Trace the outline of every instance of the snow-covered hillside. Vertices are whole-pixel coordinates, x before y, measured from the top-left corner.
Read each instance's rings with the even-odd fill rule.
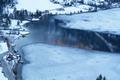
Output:
[[[119,16],[120,12],[120,8],[115,8],[117,9],[112,9],[101,11],[95,13],[91,13],[79,14],[68,16],[70,15],[63,15],[55,16],[55,18],[65,21],[66,20],[71,22],[67,23],[68,24],[63,27],[76,29],[87,30],[101,32],[105,32],[115,34],[120,34],[120,22],[119,24],[120,18],[120,14]]]
[[[81,6],[73,7],[74,6],[61,8],[58,9],[49,11],[50,14],[54,14],[59,15],[64,14],[62,15],[67,14],[76,14],[80,13],[89,12],[95,11],[95,8],[88,5],[79,5]]]
[[[102,5],[106,4],[107,6],[108,2],[105,0],[50,0],[51,2],[59,4],[66,6],[74,6],[82,4],[95,5]]]
[[[119,77],[120,71],[120,61],[119,63],[120,55],[118,54],[112,54],[104,52],[90,51],[88,49],[88,51],[80,49],[63,47],[54,46],[42,44],[32,44],[34,45],[29,45],[23,48],[23,50],[25,57],[26,60],[30,61],[30,64],[27,64],[23,66],[22,75],[24,80],[87,80],[91,79],[92,80],[96,80],[96,77],[100,74],[101,74],[107,78],[107,80],[120,80],[120,75]]]
[[[43,11],[47,11],[45,10],[49,11],[50,14],[64,14],[77,13],[84,12],[93,11],[94,9],[94,8],[88,5],[85,5],[81,4],[83,5],[74,6],[64,7],[60,4],[56,4],[49,1],[51,0],[43,0],[45,1],[39,0],[30,1],[28,0],[19,0],[17,5],[16,6],[17,10],[25,9],[31,12],[36,12],[36,10]]]
[[[58,4],[51,3],[49,0],[30,0],[32,1],[28,0],[18,0],[18,4],[16,6],[18,10],[25,9],[29,10],[27,11],[35,12],[37,10],[43,11],[48,10],[59,8],[63,7]]]
[[[119,4],[117,4],[113,6],[112,3],[109,7],[108,4],[109,3],[104,0],[43,0],[45,1],[39,0],[30,0],[32,1],[26,0],[18,0],[18,4],[16,6],[17,10],[26,9],[28,11],[32,12],[36,12],[36,10],[42,11],[46,13],[46,14],[50,13],[49,14],[57,15],[62,14],[73,14],[85,12],[90,12],[97,11],[99,9],[106,9],[112,7],[110,8],[115,7],[117,7],[115,6],[119,7]]]

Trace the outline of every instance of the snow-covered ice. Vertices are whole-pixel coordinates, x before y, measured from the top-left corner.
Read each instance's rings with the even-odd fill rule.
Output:
[[[2,54],[8,51],[7,43],[3,42],[0,42],[0,54]]]
[[[0,80],[9,80],[5,77],[4,76],[2,72],[2,68],[0,66]]]
[[[100,32],[106,32],[114,34],[120,34],[120,21],[119,23],[120,19],[120,8],[114,8],[116,9],[112,9],[100,11],[92,13],[89,13],[79,14],[68,16],[70,15],[63,15],[55,16],[55,18],[62,20],[67,20],[71,22],[67,23],[67,25],[63,27],[77,29],[85,30],[88,30]]]
[[[106,76],[107,80],[120,80],[120,75],[119,77],[120,71],[120,55],[118,54],[113,54],[105,52],[101,52],[85,50],[73,48],[62,47],[54,46],[43,44],[34,44],[30,45],[23,47],[23,51],[25,55],[25,59],[31,62],[30,63],[23,66],[22,74],[23,78],[23,80],[88,80],[88,79],[92,80],[96,80],[96,77],[100,74],[102,74],[104,76]]]
[[[62,6],[58,4],[53,4],[55,3],[50,2],[50,0],[30,0],[32,1],[28,0],[18,0],[18,4],[16,6],[18,10],[25,9],[29,10],[27,11],[35,12],[37,10],[43,11],[48,10],[59,8],[63,7]]]

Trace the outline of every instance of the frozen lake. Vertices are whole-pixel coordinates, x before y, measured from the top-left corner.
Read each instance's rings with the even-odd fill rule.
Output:
[[[42,44],[34,44],[30,45],[23,47],[23,51],[25,55],[25,59],[31,62],[29,63],[31,64],[27,64],[23,66],[22,74],[23,78],[23,80],[86,80],[90,79],[92,80],[96,80],[96,77],[100,74],[101,74],[107,78],[107,80],[120,80],[120,75],[119,77],[120,71],[120,63],[119,58],[120,60],[120,55],[118,54],[109,54],[111,53],[93,51],[71,48],[54,46]]]

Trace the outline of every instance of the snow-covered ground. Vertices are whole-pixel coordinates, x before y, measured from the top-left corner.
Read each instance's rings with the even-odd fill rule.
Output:
[[[43,11],[48,10],[50,14],[68,14],[73,13],[84,12],[88,12],[89,10],[90,8],[92,12],[94,9],[93,7],[86,5],[82,5],[67,7],[63,7],[63,6],[59,4],[55,4],[51,2],[49,1],[51,0],[30,0],[32,1],[26,0],[19,0],[17,5],[16,6],[17,9],[19,10],[23,9],[27,9],[28,11],[35,12],[37,10]],[[60,10],[61,9],[63,10]]]
[[[83,14],[71,15],[72,16],[67,15],[63,15],[55,16],[57,18],[63,20],[67,20],[71,22],[67,23],[66,27],[65,25],[64,27],[68,28],[79,29],[84,30],[88,30],[102,32],[108,32],[114,34],[120,34],[120,21],[119,23],[120,19],[120,8],[115,8],[117,9],[112,9],[101,11],[100,11],[93,13],[87,13]]]
[[[59,8],[63,7],[62,6],[58,4],[51,3],[50,0],[30,0],[32,1],[28,0],[18,0],[18,4],[16,6],[18,10],[25,9],[29,10],[27,11],[35,12],[37,10],[43,11],[48,10]]]
[[[49,13],[54,14],[72,14],[84,12],[87,12],[91,9],[92,12],[94,9],[94,8],[88,5],[79,5],[81,6],[76,6],[66,7],[59,9],[57,9],[49,11]]]
[[[24,27],[22,26],[25,24],[29,22],[30,21],[21,21],[23,22],[19,24],[21,25],[17,25],[18,20],[11,20],[11,26],[7,29],[3,30],[5,29],[1,29],[0,31],[3,33],[4,37],[6,37],[10,38],[10,36],[12,40],[15,40],[22,36],[25,36],[29,34],[29,31]]]
[[[18,28],[20,26],[17,26],[17,24],[18,20],[11,19],[13,20],[11,20],[11,24],[10,28],[15,29],[13,28]],[[21,21],[23,22],[19,24],[22,26],[30,21]]]
[[[7,43],[3,42],[0,42],[0,54],[2,54],[8,51]]]
[[[120,63],[119,58],[120,60],[120,55],[118,54],[112,54],[104,52],[90,51],[80,49],[63,47],[54,46],[42,44],[34,44],[23,47],[23,51],[25,55],[25,60],[26,58],[29,62],[30,60],[30,64],[27,64],[23,66],[22,74],[23,78],[23,80],[90,80],[96,80],[96,77],[100,74],[102,74],[104,76],[106,76],[107,80],[120,80],[120,75],[119,77],[120,71]]]
[[[51,2],[58,3],[62,5],[69,4],[70,5],[80,5],[80,2],[86,4],[93,4],[96,5],[94,4],[98,5],[102,5],[104,2],[104,4],[108,4],[106,0],[51,0]],[[73,4],[73,3],[74,3],[75,4]]]
[[[0,66],[0,80],[9,80],[5,77],[4,76],[2,72],[2,68]]]

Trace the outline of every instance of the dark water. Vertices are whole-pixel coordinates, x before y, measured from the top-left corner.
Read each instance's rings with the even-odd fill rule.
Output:
[[[40,26],[40,23],[31,23],[33,22],[29,23],[25,26],[28,28],[28,29],[30,33],[30,34],[23,38],[21,38],[18,40],[16,40],[16,43],[17,47],[16,45],[17,49],[19,49],[27,45],[37,43],[41,43],[39,42],[43,43],[48,41],[48,38],[51,36],[47,36],[51,34],[48,32],[48,28],[46,26],[48,25],[43,25],[41,24]]]
[[[42,23],[36,22],[31,22],[29,23],[28,23],[24,26],[29,30],[30,34],[23,38],[24,37],[22,37],[15,41],[16,46],[15,49],[18,50],[18,55],[19,53],[22,57],[22,59],[25,63],[25,65],[27,61],[24,59],[24,55],[25,55],[22,50],[23,47],[31,44],[38,43],[47,43],[45,42],[49,43],[50,42],[50,38],[53,38],[51,37],[52,35],[53,34],[49,33],[49,30],[48,25],[43,25]],[[23,68],[24,64],[19,64],[19,66],[17,66],[17,72],[18,72],[17,76],[17,80],[22,80],[22,75],[21,77],[22,71],[22,66]]]

